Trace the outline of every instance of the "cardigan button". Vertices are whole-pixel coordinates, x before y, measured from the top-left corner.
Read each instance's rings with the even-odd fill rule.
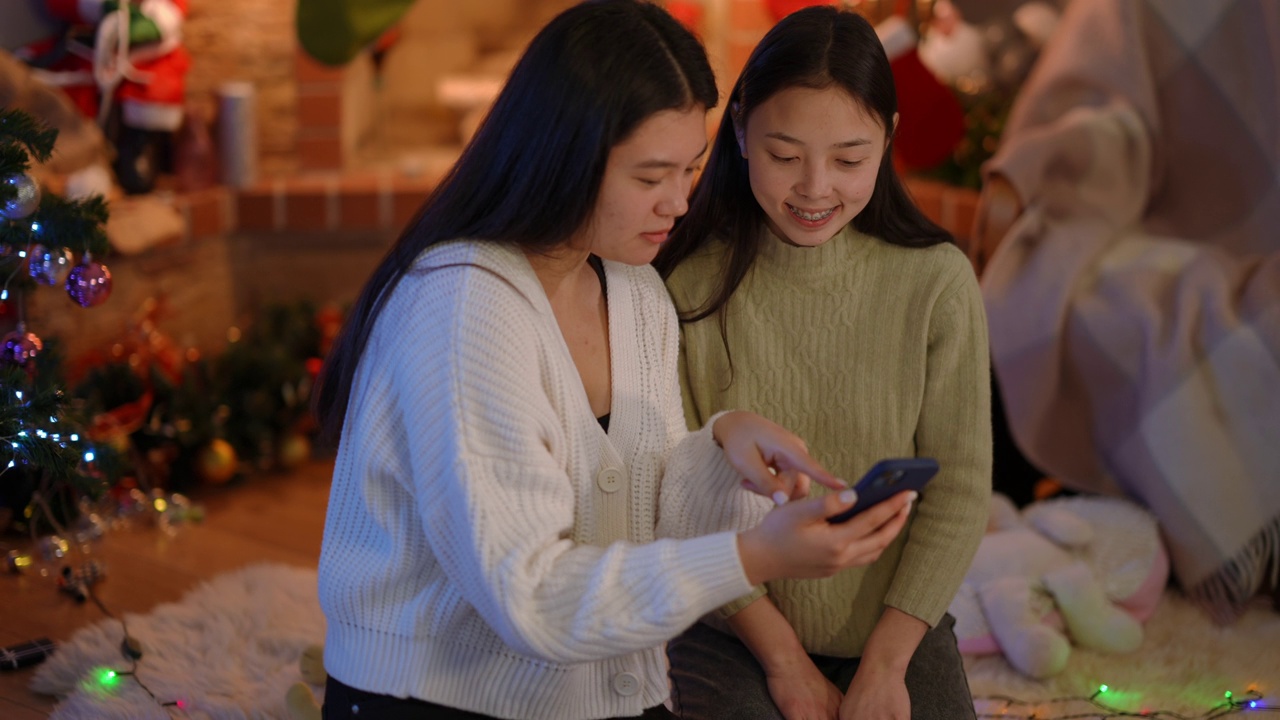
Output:
[[[623,672],[614,676],[612,680],[612,686],[615,692],[622,696],[627,697],[634,695],[640,691],[640,685],[639,680],[636,675],[629,672]]]
[[[615,468],[605,468],[598,473],[597,478],[597,484],[600,489],[607,493],[613,493],[622,488],[624,477],[622,472]]]

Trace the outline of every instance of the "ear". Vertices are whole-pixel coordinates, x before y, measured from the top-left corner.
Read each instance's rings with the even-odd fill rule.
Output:
[[[886,137],[886,147],[896,133],[896,129],[899,123],[900,117],[900,113],[895,112],[892,118],[892,125]]]
[[[746,159],[747,155],[745,140],[745,128],[743,123],[739,104],[736,101],[730,104],[728,111],[730,112],[731,121],[733,125],[735,137],[742,157]]]

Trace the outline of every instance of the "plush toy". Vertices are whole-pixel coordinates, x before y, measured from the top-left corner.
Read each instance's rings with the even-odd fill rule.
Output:
[[[188,11],[188,0],[27,0],[43,7],[46,17],[59,21],[50,28],[51,35],[14,49],[17,56],[41,72],[41,79],[62,89],[86,117],[95,118],[113,142],[116,154],[115,169],[118,183],[130,194],[151,192],[169,140],[184,122],[185,79],[192,61],[182,42],[182,30]],[[111,110],[119,106],[118,124]]]
[[[1122,653],[1136,651],[1143,639],[1142,624],[1154,611],[1168,578],[1169,564],[1154,518],[1135,504],[1115,498],[1073,497],[1034,502],[1020,513],[1008,498],[998,494],[993,496],[988,530],[950,610],[956,618],[956,632],[962,654],[1003,653],[1012,667],[1031,677],[1046,678],[1064,670],[1073,644],[1101,652]]]
[[[323,663],[323,647],[319,645],[311,645],[305,649],[300,658],[299,669],[304,682],[294,683],[286,692],[286,704],[290,720],[320,720],[322,716],[320,705],[313,692],[312,686],[323,687],[327,681],[328,676]]]

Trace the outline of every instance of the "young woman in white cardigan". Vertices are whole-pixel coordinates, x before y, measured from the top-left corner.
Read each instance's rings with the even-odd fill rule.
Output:
[[[713,76],[698,40],[656,5],[630,0],[600,0],[566,10],[534,38],[477,135],[369,280],[325,368],[316,403],[321,422],[340,440],[320,562],[319,592],[327,621],[325,718],[488,717],[575,720],[628,716],[669,717],[667,667],[662,645],[708,612],[774,577],[819,577],[874,560],[901,529],[908,513],[905,497],[837,526],[824,519],[850,506],[852,491],[803,500],[810,480],[844,487],[810,458],[801,440],[759,416],[743,412],[720,413],[697,433],[685,429],[677,377],[678,330],[667,292],[649,264],[685,205],[690,183],[706,147],[705,112],[718,101]],[[782,504],[754,529],[675,541],[654,537],[664,483],[680,483],[716,496],[740,491],[740,482]]]

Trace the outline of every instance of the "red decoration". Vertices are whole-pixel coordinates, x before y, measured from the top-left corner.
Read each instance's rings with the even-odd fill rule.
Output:
[[[964,111],[953,91],[936,78],[918,57],[918,34],[902,17],[894,16],[879,23],[876,28],[890,62],[898,97],[899,121],[894,142],[895,160],[904,171],[931,169],[945,161],[954,151],[966,132]]]
[[[801,0],[766,0],[766,6],[775,22],[798,10],[811,6],[836,4],[829,0],[825,1]]]
[[[665,5],[665,10],[673,17],[696,35],[701,35],[703,30],[703,22],[704,12],[701,4],[687,0],[669,0]]]

